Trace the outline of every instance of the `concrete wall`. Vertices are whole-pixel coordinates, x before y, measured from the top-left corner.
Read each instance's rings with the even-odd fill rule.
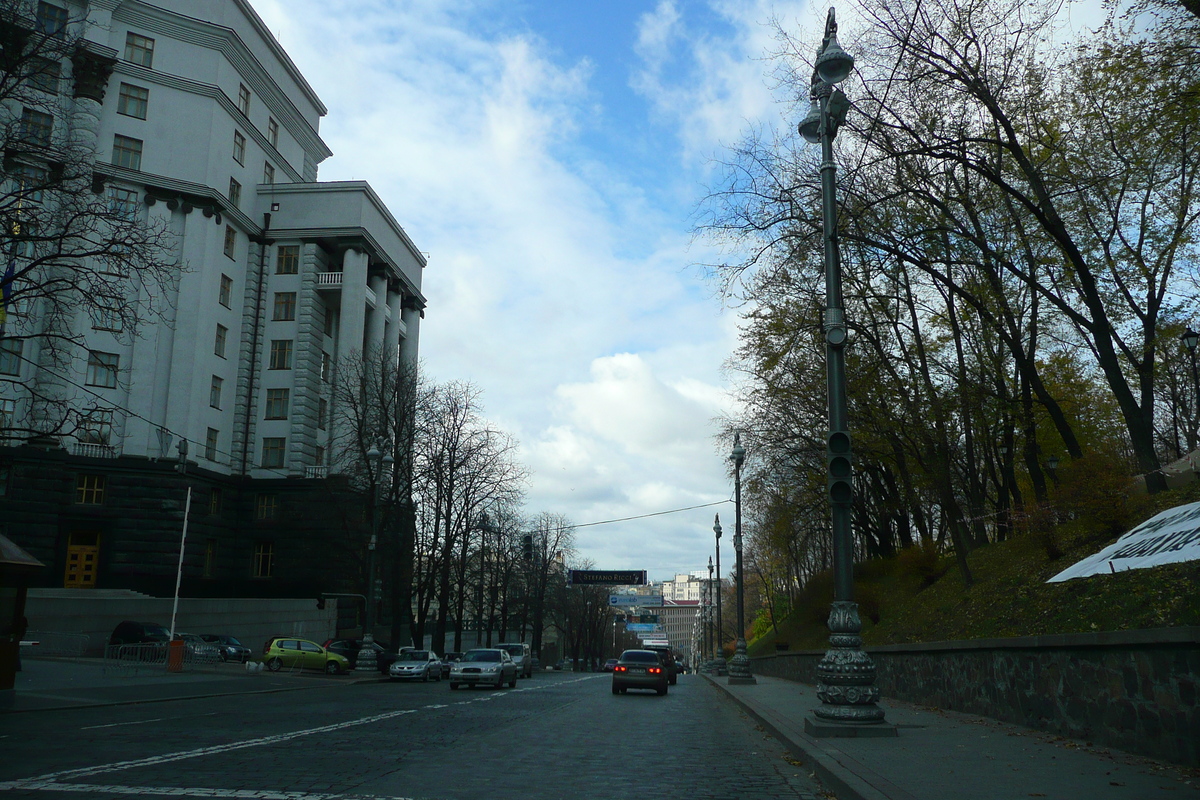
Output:
[[[199,634],[215,633],[233,635],[252,650],[257,659],[267,637],[274,634],[286,634],[321,642],[335,635],[337,604],[331,600],[323,610],[316,609],[315,599],[219,598],[180,598],[175,630]],[[158,623],[169,629],[173,602],[171,598],[156,598],[124,590],[29,589],[26,611],[30,631],[48,631],[86,634],[90,637],[88,651],[92,656],[101,654],[109,636],[118,623],[124,620]]]
[[[1200,627],[1179,628],[874,647],[867,649],[878,669],[877,683],[884,697],[986,716],[1186,765],[1200,766]],[[803,651],[753,659],[753,672],[815,684],[815,668],[823,652]]]

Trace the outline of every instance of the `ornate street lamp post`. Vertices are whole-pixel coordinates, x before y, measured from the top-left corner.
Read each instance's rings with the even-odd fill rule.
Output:
[[[714,569],[712,556],[710,556],[708,562],[708,570],[709,576],[707,586],[705,615],[706,613],[706,653],[710,658],[710,666],[716,659],[714,643],[713,622],[713,575]]]
[[[364,613],[364,633],[362,643],[357,656],[355,668],[367,672],[376,672],[377,664],[373,633],[374,623],[374,614],[375,554],[381,521],[381,512],[379,497],[385,471],[389,471],[395,461],[389,453],[383,453],[380,448],[382,442],[377,440],[366,455],[373,479],[371,489],[372,531],[368,547],[366,606]]]
[[[842,293],[840,259],[837,234],[836,171],[833,154],[833,140],[850,107],[846,95],[835,86],[850,75],[855,60],[837,42],[835,12],[829,9],[823,41],[817,53],[811,86],[811,108],[798,128],[805,141],[822,146],[821,183],[826,295],[824,330],[826,343],[829,429],[827,444],[828,486],[831,508],[835,594],[828,623],[830,647],[817,667],[817,693],[823,704],[814,711],[815,719],[806,719],[806,730],[812,735],[896,735],[894,726],[880,726],[885,714],[879,707],[874,664],[862,648],[861,625],[857,603],[853,602],[852,455],[848,421],[844,350],[847,334]]]
[[[716,610],[716,631],[715,652],[713,665],[714,671],[717,675],[725,675],[727,668],[723,651],[723,629],[721,587],[720,554],[720,541],[722,534],[722,528],[719,521],[719,514],[715,514],[713,529],[715,533],[716,549],[716,582],[715,586]]]
[[[737,606],[737,637],[734,656],[730,663],[728,684],[755,684],[756,680],[750,672],[745,635],[743,554],[741,512],[740,470],[745,458],[745,450],[740,441],[740,433],[735,433],[733,449],[729,457],[734,464],[735,476],[735,529],[734,544],[736,556]]]

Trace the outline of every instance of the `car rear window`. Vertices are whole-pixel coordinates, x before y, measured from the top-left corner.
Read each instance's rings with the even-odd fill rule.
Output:
[[[646,651],[625,651],[621,656],[620,660],[624,662],[645,663],[658,663],[659,659],[657,653]]]
[[[508,645],[500,647],[512,656],[524,656],[524,647],[521,645]]]
[[[501,654],[499,650],[474,650],[466,653],[462,660],[470,662],[497,662],[501,661]]]

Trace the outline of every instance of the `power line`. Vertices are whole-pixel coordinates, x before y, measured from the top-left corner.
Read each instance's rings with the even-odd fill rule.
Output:
[[[577,528],[587,527],[639,519],[710,507],[727,503],[733,502],[732,497],[725,500],[683,508],[668,510],[621,518],[578,524],[571,526]]]

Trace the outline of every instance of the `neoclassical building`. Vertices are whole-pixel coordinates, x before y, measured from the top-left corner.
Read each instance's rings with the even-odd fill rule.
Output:
[[[72,431],[27,442],[10,436],[0,451],[0,530],[48,566],[43,586],[130,588],[159,593],[173,581],[185,482],[193,491],[185,580],[193,593],[281,595],[329,587],[321,527],[347,524],[330,496],[352,497],[331,463],[335,365],[380,348],[398,362],[415,362],[424,300],[421,287],[425,258],[367,182],[318,182],[318,165],[332,154],[318,133],[326,108],[246,0],[29,0],[28,16],[40,30],[58,25],[80,45],[54,69],[53,113],[5,103],[4,114],[94,155],[90,189],[166,235],[180,273],[160,316],[129,332],[88,314],[51,323],[39,317],[36,303],[10,309],[1,358],[0,424],[18,429],[38,416],[37,396],[105,407]],[[39,325],[70,326],[74,350],[53,360],[39,350]]]

